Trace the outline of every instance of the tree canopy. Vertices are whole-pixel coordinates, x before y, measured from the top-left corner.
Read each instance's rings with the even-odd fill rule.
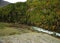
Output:
[[[10,4],[1,8],[0,9],[0,22],[7,22],[18,23],[31,25],[40,27],[45,29],[54,31],[59,32],[60,32],[60,0],[27,0],[27,2],[19,2],[14,4]]]

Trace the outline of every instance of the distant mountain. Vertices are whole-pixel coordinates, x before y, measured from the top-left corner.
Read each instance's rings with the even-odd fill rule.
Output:
[[[4,6],[8,4],[9,4],[9,2],[1,0],[0,1],[0,6]]]

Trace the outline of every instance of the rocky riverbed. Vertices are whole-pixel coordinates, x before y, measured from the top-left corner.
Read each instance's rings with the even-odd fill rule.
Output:
[[[37,33],[33,32],[35,33],[26,33],[19,35],[6,36],[0,37],[0,43],[60,43],[60,39],[58,39],[47,34],[41,33]]]

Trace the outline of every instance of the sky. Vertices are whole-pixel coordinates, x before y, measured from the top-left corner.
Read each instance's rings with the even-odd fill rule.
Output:
[[[5,0],[3,1],[7,1],[11,3],[21,2],[25,2],[27,0]]]

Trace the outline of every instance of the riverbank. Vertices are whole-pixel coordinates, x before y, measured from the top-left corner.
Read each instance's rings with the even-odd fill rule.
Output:
[[[10,36],[0,37],[0,43],[60,43],[60,39],[58,39],[47,34],[43,33],[34,33],[36,32],[32,33],[33,32],[29,33],[25,33],[20,35],[14,35]]]
[[[28,33],[32,32],[43,33],[51,35],[54,37],[60,38],[60,34],[52,31],[45,30],[41,28],[33,26],[30,26],[23,24],[11,23],[0,23],[0,36],[6,36],[18,34]]]
[[[60,38],[60,33],[59,33],[52,31],[46,30],[42,28],[32,26],[32,29],[36,31],[45,33],[53,36],[56,37]]]

